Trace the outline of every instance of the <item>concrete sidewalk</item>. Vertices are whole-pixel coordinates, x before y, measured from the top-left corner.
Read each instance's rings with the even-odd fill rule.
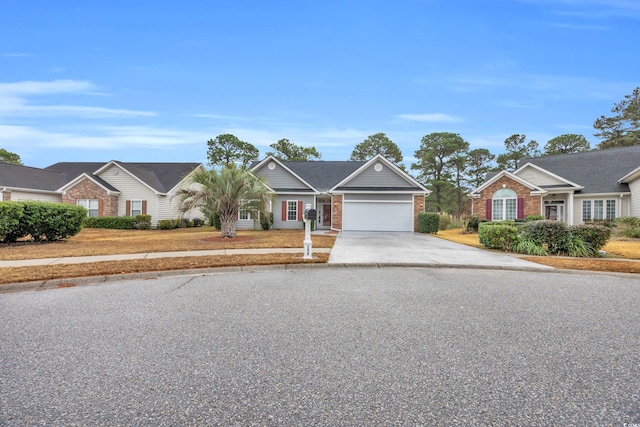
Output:
[[[76,264],[97,262],[112,261],[167,258],[209,256],[234,255],[256,255],[276,253],[292,253],[290,254],[304,253],[304,248],[259,248],[257,249],[233,249],[211,250],[144,253],[108,255],[85,256],[75,257],[49,258],[18,260],[12,260],[0,261],[0,268],[67,264]],[[313,253],[331,253],[331,248],[314,248]]]

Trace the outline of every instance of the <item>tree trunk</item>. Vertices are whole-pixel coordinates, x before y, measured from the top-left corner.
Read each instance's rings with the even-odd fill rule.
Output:
[[[236,223],[236,215],[230,215],[225,213],[220,215],[221,225],[221,237],[226,238],[234,238],[236,235],[235,225]]]

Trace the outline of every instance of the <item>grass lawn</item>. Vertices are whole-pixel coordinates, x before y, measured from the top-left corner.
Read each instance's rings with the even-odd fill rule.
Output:
[[[122,230],[84,229],[77,235],[65,241],[46,244],[20,243],[13,245],[0,245],[0,260],[13,260],[136,253],[230,249],[269,248],[303,248],[304,230],[239,231],[235,239],[220,239],[220,232],[211,227],[200,227],[168,230]],[[312,260],[302,260],[302,254],[276,254],[208,256],[151,259],[43,266],[0,268],[0,284],[40,280],[157,271],[233,266],[264,265],[306,263],[327,263],[329,254],[316,253]],[[313,248],[332,248],[337,235],[324,234],[314,234],[312,238]]]
[[[636,239],[618,239],[614,238],[605,246],[603,250],[617,259],[605,258],[575,258],[550,256],[544,257],[522,256],[522,259],[557,268],[566,269],[619,272],[628,273],[640,273],[640,262],[624,260],[640,260],[640,240]],[[478,239],[478,234],[462,234],[462,229],[452,229],[439,232],[434,236],[447,240],[479,248],[483,248]]]

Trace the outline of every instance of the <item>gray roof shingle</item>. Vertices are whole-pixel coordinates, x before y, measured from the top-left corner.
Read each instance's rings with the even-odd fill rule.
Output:
[[[521,159],[518,166],[523,166],[527,163],[531,163],[583,187],[577,194],[593,193],[608,193],[629,192],[629,186],[625,184],[619,184],[618,180],[640,166],[640,146],[632,146],[576,153],[552,155],[535,158]]]
[[[64,175],[59,172],[55,171],[25,166],[2,162],[0,162],[0,187],[6,187],[30,189],[49,191],[54,191],[61,187],[64,183]]]
[[[321,192],[325,192],[353,173],[366,162],[364,161],[284,161],[283,164],[316,189]]]

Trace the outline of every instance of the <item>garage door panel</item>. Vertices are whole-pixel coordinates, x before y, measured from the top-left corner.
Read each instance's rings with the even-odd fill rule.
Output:
[[[346,231],[413,231],[413,211],[411,203],[360,202],[345,202],[343,209],[343,229]]]

